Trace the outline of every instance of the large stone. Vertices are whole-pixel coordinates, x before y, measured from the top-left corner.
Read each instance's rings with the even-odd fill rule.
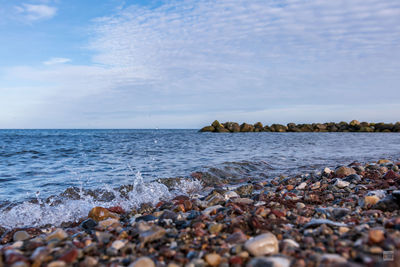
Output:
[[[200,131],[201,132],[214,132],[215,130],[216,129],[212,126],[207,126],[203,127]]]
[[[342,166],[340,167],[335,170],[335,174],[337,177],[342,178],[348,176],[352,174],[356,174],[356,172],[353,168],[344,166]]]
[[[240,126],[240,131],[243,132],[253,132],[254,130],[254,126],[250,124],[244,123]]]
[[[226,122],[224,125],[224,127],[230,131],[231,132],[240,132],[240,127],[238,123],[234,122]]]
[[[246,250],[250,252],[251,254],[255,256],[259,256],[275,254],[279,252],[279,245],[278,240],[274,234],[270,233],[265,233],[252,238],[247,241],[246,240],[245,246]]]
[[[102,221],[109,218],[119,219],[119,216],[116,214],[111,212],[105,208],[101,207],[94,207],[89,213],[88,217],[91,218],[97,222]]]
[[[279,124],[272,124],[271,127],[270,127],[273,132],[286,132],[287,130],[287,126]]]

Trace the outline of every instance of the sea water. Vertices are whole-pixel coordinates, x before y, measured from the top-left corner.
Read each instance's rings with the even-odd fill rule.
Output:
[[[201,190],[202,185],[201,181],[190,179],[180,181],[175,190],[154,180],[173,177],[190,177],[193,172],[201,172],[213,177],[237,183],[246,179],[266,179],[279,175],[289,175],[317,171],[325,167],[333,168],[342,164],[349,164],[354,161],[366,162],[383,158],[398,160],[400,156],[400,133],[236,133],[232,134],[200,133],[196,130],[0,130],[0,226],[8,228],[26,226],[37,226],[47,224],[59,224],[65,221],[73,221],[85,216],[90,209],[97,205],[107,206],[118,205],[128,209],[136,207],[143,203],[156,203],[161,200],[171,198],[177,194],[188,194]],[[116,189],[126,185],[133,185],[131,190],[124,192]],[[74,194],[67,194],[72,187]]]

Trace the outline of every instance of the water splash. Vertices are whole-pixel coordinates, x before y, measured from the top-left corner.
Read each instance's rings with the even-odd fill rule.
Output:
[[[85,191],[81,186],[74,191],[76,195],[61,194],[60,196],[54,196],[47,199],[46,201],[40,198],[40,192],[36,192],[36,201],[32,202],[26,201],[9,208],[2,208],[0,215],[0,226],[10,229],[18,227],[34,227],[43,226],[48,224],[57,226],[65,222],[77,222],[81,218],[85,217],[92,208],[96,206],[108,207],[119,206],[128,211],[132,209],[137,208],[144,203],[156,204],[162,200],[169,200],[178,195],[191,195],[201,191],[202,187],[201,183],[196,180],[190,180],[184,179],[179,181],[170,191],[166,185],[156,182],[144,182],[142,175],[139,172],[135,175],[132,186],[126,186],[116,189],[106,184],[102,185],[103,189],[96,191],[98,195],[93,195],[93,191]]]

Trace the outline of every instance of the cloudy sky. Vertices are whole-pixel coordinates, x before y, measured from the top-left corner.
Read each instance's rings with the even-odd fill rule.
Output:
[[[154,1],[88,0],[0,0],[0,128],[198,128],[216,119],[227,121],[272,123],[362,120],[373,121],[400,121],[400,0],[394,0],[185,0]]]

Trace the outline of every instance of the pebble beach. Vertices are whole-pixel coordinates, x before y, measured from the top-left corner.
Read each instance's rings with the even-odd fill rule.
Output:
[[[193,178],[203,182],[203,191],[177,196],[170,200],[161,201],[155,205],[143,204],[137,209],[125,210],[121,207],[95,207],[83,218],[76,222],[66,222],[61,225],[11,229],[0,228],[0,266],[11,266],[15,267],[36,266],[60,267],[69,266],[128,266],[132,267],[175,266],[199,267],[204,266],[272,266],[276,267],[309,266],[400,266],[400,185],[399,162],[382,159],[368,164],[352,163],[332,170],[328,168],[312,173],[286,177],[280,176],[263,181],[256,181],[238,185],[214,183],[202,179],[202,173],[192,173]]]

